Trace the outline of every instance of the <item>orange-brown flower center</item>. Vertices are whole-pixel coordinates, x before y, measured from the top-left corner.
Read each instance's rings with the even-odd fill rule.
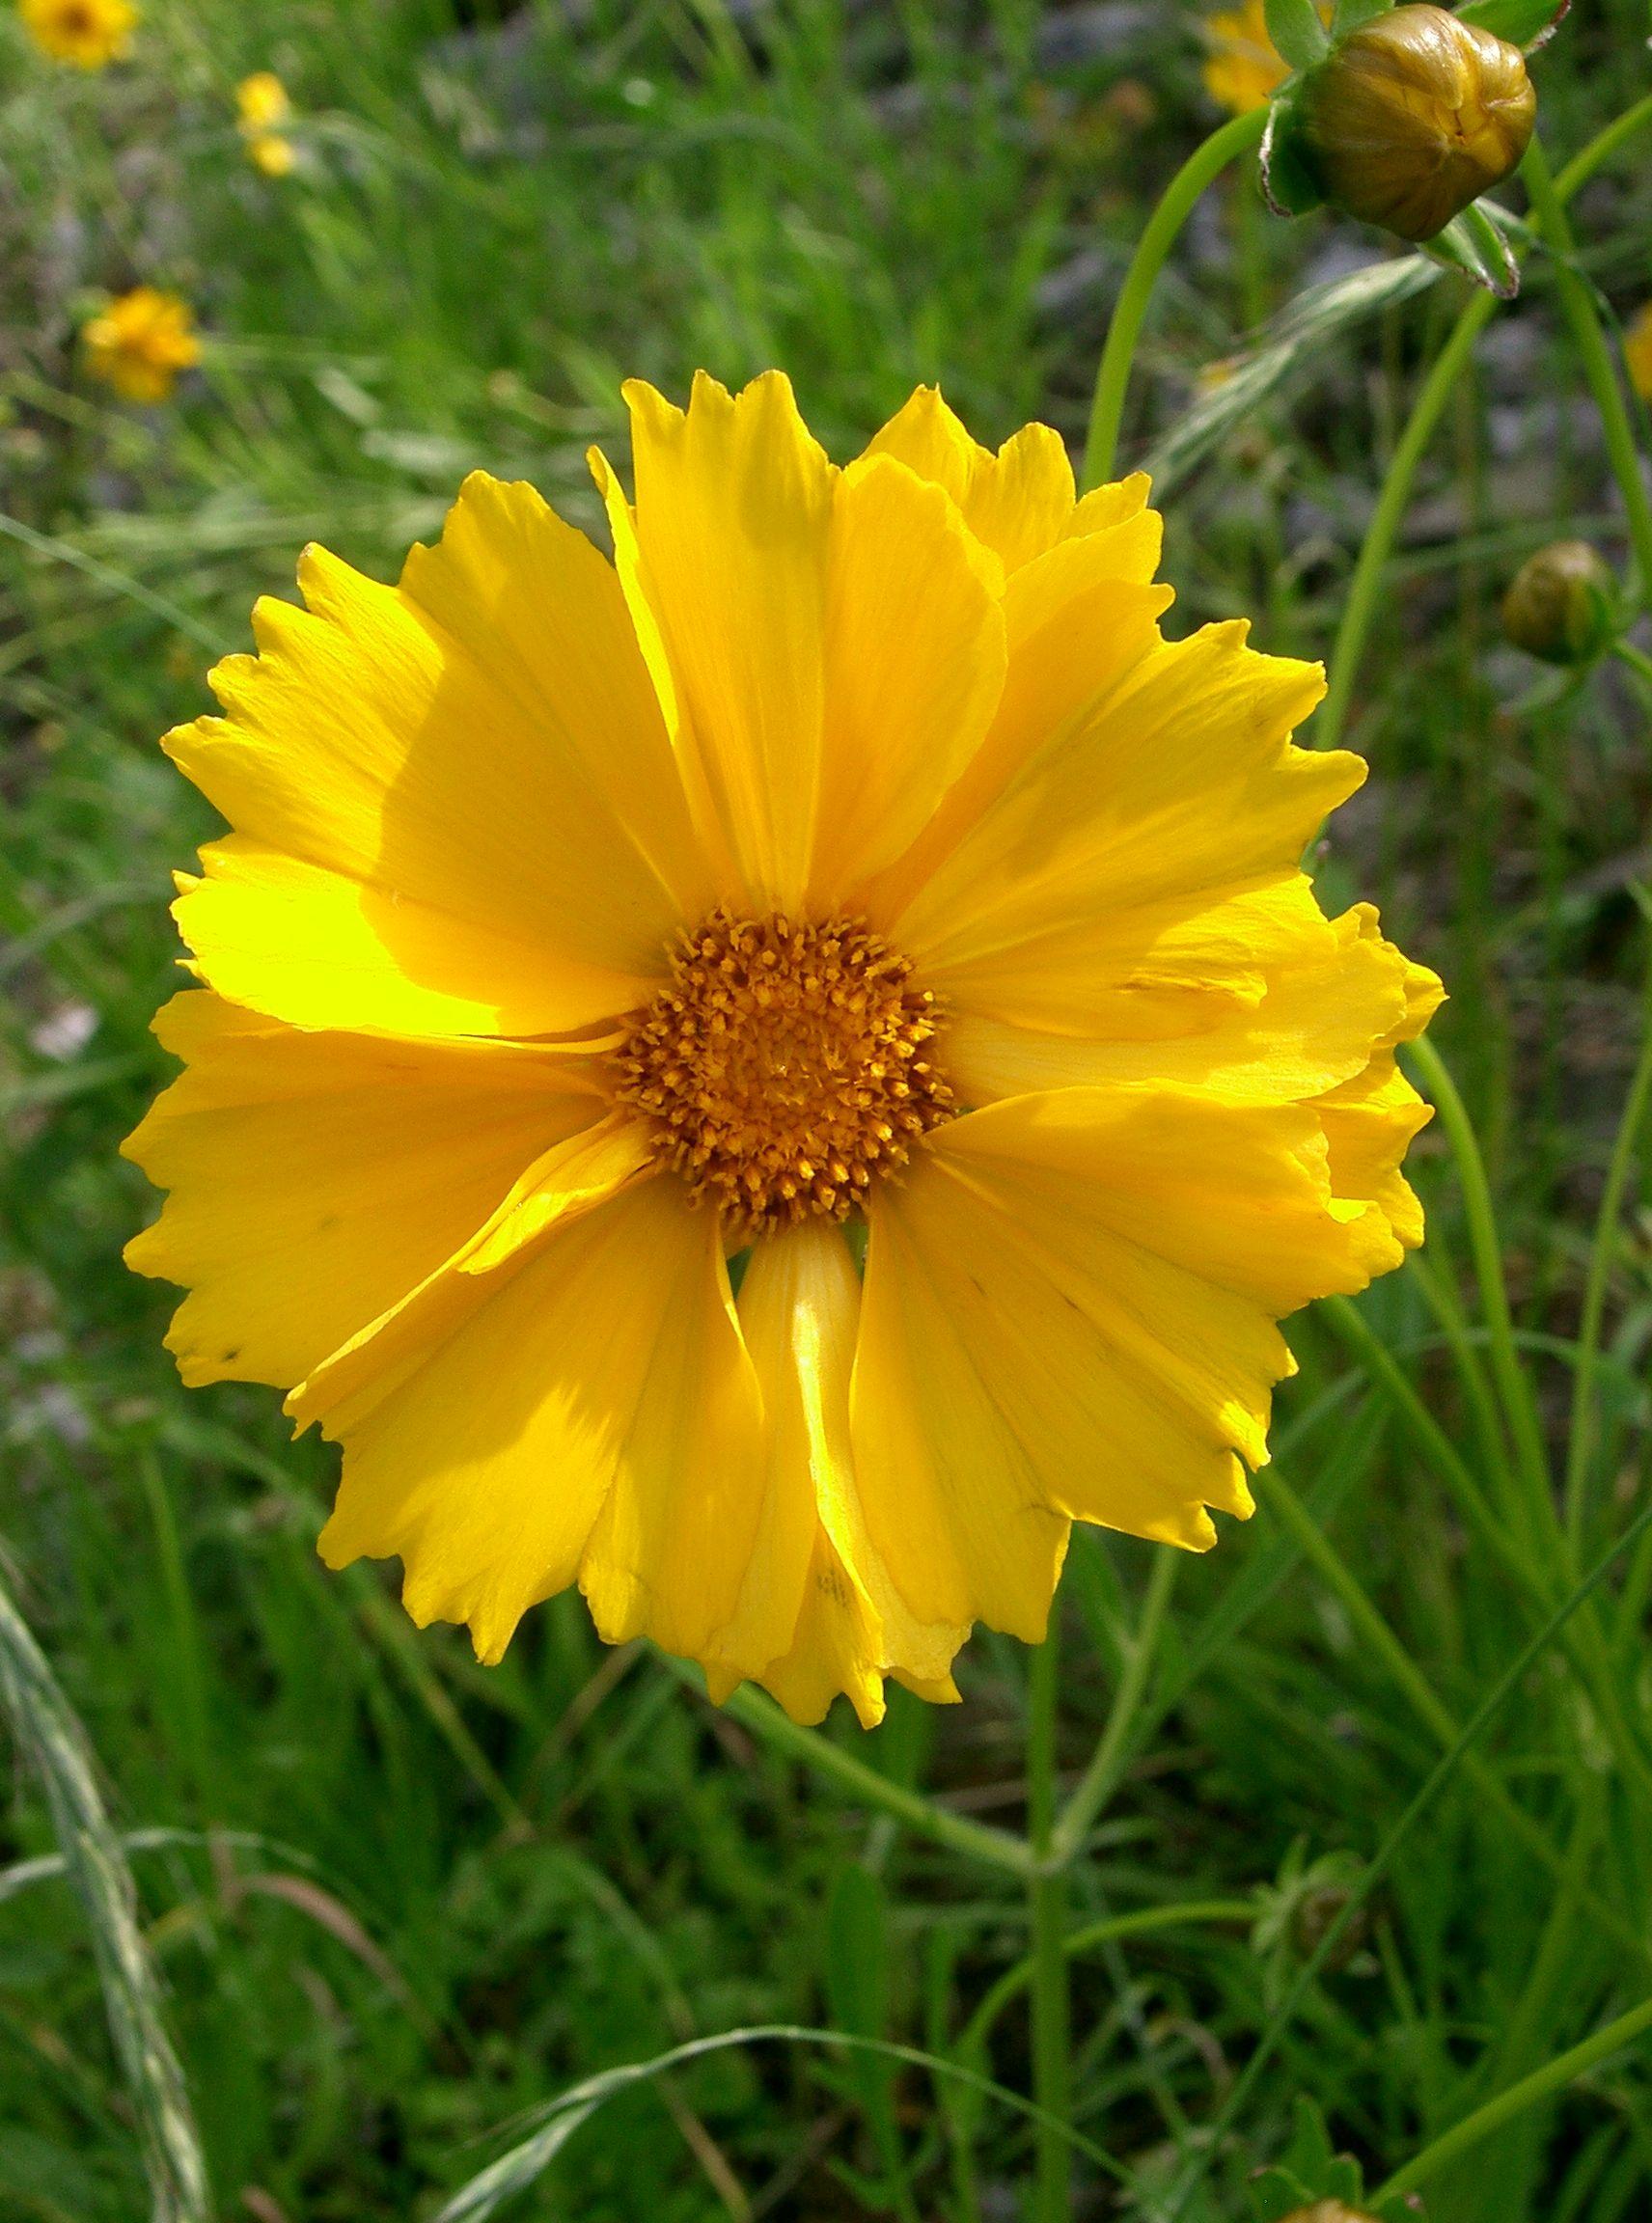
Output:
[[[615,1059],[619,1098],[648,1116],[656,1153],[686,1179],[696,1200],[709,1199],[743,1238],[796,1222],[812,1213],[843,1220],[879,1175],[902,1166],[918,1138],[954,1114],[955,1100],[929,1054],[939,1022],[932,995],[911,985],[912,964],[857,920],[807,922],[777,916],[741,919],[721,909],[679,942],[667,982],[637,1016]]]

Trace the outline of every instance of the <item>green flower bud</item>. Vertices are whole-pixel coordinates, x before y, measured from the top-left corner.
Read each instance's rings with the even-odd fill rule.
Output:
[[[1535,94],[1519,48],[1434,5],[1401,5],[1347,35],[1301,82],[1297,151],[1326,202],[1412,242],[1430,240],[1477,197],[1512,173],[1526,151],[1535,123]]]
[[[1588,664],[1605,652],[1620,630],[1617,587],[1611,570],[1588,542],[1562,539],[1547,546],[1528,559],[1508,589],[1501,610],[1506,639],[1530,655],[1553,664],[1571,667]]]

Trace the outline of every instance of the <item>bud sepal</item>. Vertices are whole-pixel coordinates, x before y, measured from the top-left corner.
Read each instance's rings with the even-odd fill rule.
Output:
[[[1360,2164],[1352,2155],[1335,2154],[1321,2112],[1310,2098],[1300,2094],[1295,2103],[1292,2136],[1278,2162],[1253,2174],[1248,2187],[1254,2223],[1418,2223],[1423,2208],[1415,2194],[1375,2201],[1365,2195]]]

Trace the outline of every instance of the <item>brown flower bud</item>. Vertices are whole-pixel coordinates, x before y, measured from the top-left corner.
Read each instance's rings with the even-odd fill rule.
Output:
[[[1308,2207],[1295,2210],[1281,2219],[1281,2223],[1374,2223],[1374,2219],[1334,2198],[1326,2198]]]
[[[1611,569],[1588,542],[1561,539],[1538,551],[1523,566],[1508,589],[1501,610],[1506,639],[1530,655],[1559,666],[1589,664],[1608,648],[1619,630],[1616,582]]]
[[[1535,121],[1535,95],[1520,49],[1434,5],[1401,5],[1348,35],[1302,83],[1302,151],[1327,202],[1412,242],[1429,240],[1478,196],[1509,175],[1526,151]]]

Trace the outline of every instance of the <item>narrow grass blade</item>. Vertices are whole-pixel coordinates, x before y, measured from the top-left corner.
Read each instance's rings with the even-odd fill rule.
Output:
[[[510,2198],[534,2182],[571,2137],[609,2099],[697,2059],[732,2048],[762,2044],[791,2044],[876,2055],[893,2062],[920,2067],[997,2100],[1035,2125],[1058,2132],[1070,2146],[1117,2181],[1128,2182],[1127,2173],[1101,2147],[1012,2091],[973,2071],[917,2047],[852,2036],[839,2031],[787,2024],[754,2025],[686,2043],[647,2061],[622,2065],[582,2081],[539,2111],[539,2127],[474,2178],[438,2210],[431,2223],[482,2223]]]
[[[1334,337],[1387,309],[1419,296],[1443,276],[1441,267],[1420,255],[1381,261],[1303,292],[1264,328],[1257,345],[1235,359],[1222,381],[1174,423],[1150,452],[1143,464],[1160,499],[1296,373],[1323,360],[1322,350]]]
[[[43,1782],[61,1855],[89,1925],[114,2045],[132,2098],[151,2191],[152,2223],[208,2223],[211,2208],[204,2158],[184,2080],[164,2021],[159,1983],[140,1931],[130,1870],[97,1787],[96,1760],[86,1735],[4,1583],[0,1580],[0,1700],[19,1746],[27,1752]]]

